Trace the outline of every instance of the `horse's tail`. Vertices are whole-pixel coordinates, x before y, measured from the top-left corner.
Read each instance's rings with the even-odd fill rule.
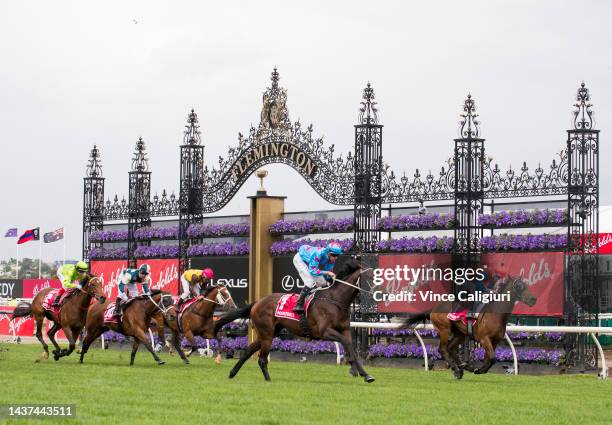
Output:
[[[26,317],[31,315],[32,313],[32,306],[30,303],[24,302],[20,302],[15,308],[11,317],[11,320],[14,320],[15,318]]]
[[[219,330],[225,325],[237,319],[242,318],[249,318],[251,310],[254,304],[254,302],[244,307],[230,312],[221,316],[220,319],[215,322],[214,331],[215,336]]]
[[[403,320],[401,323],[402,323],[401,328],[408,327],[408,326],[416,324],[420,322],[425,322],[430,317],[430,313],[418,313],[420,314],[411,315]]]

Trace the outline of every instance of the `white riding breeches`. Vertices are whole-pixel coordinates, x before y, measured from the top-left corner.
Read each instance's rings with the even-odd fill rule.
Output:
[[[128,292],[129,291],[130,296],[129,298],[133,298],[137,296],[138,296],[138,292],[137,285],[136,283],[132,283],[128,284],[125,284],[125,290],[126,288]],[[123,292],[119,291],[118,294],[121,299],[125,302],[127,302],[128,301],[128,296],[126,292]]]
[[[298,252],[293,258],[293,263],[301,279],[304,283],[304,286],[308,288],[312,288],[317,285],[321,286],[327,283],[323,275],[319,276],[315,276],[311,275],[308,269],[308,265],[303,261],[301,257]]]
[[[182,292],[181,293],[180,298],[184,300],[188,299],[191,294],[190,289],[190,283],[183,277],[181,277]],[[196,296],[200,295],[200,289],[199,285],[193,285],[193,290]]]

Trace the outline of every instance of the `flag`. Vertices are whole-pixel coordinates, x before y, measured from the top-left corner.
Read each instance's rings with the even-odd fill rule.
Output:
[[[17,237],[18,235],[18,229],[16,228],[9,228],[5,234],[5,237]]]
[[[32,229],[26,231],[20,236],[18,241],[17,244],[22,244],[29,241],[34,240],[39,240],[39,227]]]
[[[63,227],[50,232],[46,233],[43,235],[43,239],[45,243],[50,243],[63,239],[64,235],[64,231]]]

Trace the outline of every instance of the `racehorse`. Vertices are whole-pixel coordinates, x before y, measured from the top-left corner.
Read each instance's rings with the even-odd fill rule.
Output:
[[[368,384],[376,379],[365,371],[352,344],[349,308],[360,289],[359,284],[360,277],[363,272],[361,264],[358,260],[351,258],[341,267],[334,282],[327,289],[318,291],[309,307],[306,321],[309,328],[309,332],[297,321],[284,318],[274,317],[278,302],[284,294],[280,293],[273,293],[243,308],[224,315],[215,323],[214,334],[224,325],[236,319],[250,317],[251,323],[257,333],[257,337],[254,342],[250,344],[229,374],[230,379],[235,376],[246,361],[259,349],[259,356],[258,363],[264,376],[265,380],[270,380],[267,364],[273,338],[284,328],[293,334],[299,336],[327,340],[341,343],[345,351],[353,376],[361,375]]]
[[[164,324],[173,329],[173,344],[184,362],[188,364],[188,360],[179,349],[178,335],[176,321],[176,311],[173,305],[173,300],[170,294],[154,288],[149,295],[142,295],[132,300],[124,308],[120,323],[105,322],[104,317],[105,311],[110,302],[94,306],[88,311],[86,323],[86,334],[80,356],[80,360],[82,364],[85,355],[93,341],[99,337],[104,331],[112,330],[134,338],[130,360],[130,365],[133,365],[138,347],[142,343],[152,355],[155,361],[160,365],[166,363],[155,353],[146,333],[154,315],[161,312],[164,318]]]
[[[89,274],[82,283],[82,289],[76,288],[66,295],[57,314],[44,308],[43,303],[48,293],[55,290],[52,288],[46,288],[40,291],[34,298],[32,303],[22,302],[15,309],[11,319],[22,317],[33,316],[36,323],[36,336],[42,345],[44,350],[41,358],[48,359],[49,355],[48,346],[44,340],[42,333],[43,319],[46,318],[54,323],[52,327],[47,334],[54,347],[53,354],[56,361],[61,357],[70,355],[75,350],[75,343],[84,325],[88,309],[92,298],[94,298],[101,304],[105,302],[106,298],[103,291],[101,278]],[[69,349],[61,349],[55,339],[55,335],[61,328],[69,342]]]
[[[184,311],[180,318],[179,327],[182,332],[190,344],[186,354],[190,355],[195,345],[194,336],[201,336],[208,339],[215,338],[213,315],[217,306],[237,308],[227,287],[218,284],[214,286],[209,286],[204,290],[202,295],[198,296]],[[221,359],[220,344],[215,359],[215,364],[220,364]]]
[[[472,336],[485,350],[485,355],[482,366],[472,371],[476,374],[485,374],[495,362],[495,350],[500,341],[505,340],[506,326],[516,302],[522,302],[532,307],[538,299],[529,290],[527,283],[521,278],[506,277],[497,281],[493,292],[500,294],[509,294],[506,300],[500,301],[492,301],[484,306],[472,328]],[[455,379],[462,379],[464,369],[469,370],[464,362],[460,360],[457,354],[458,345],[463,344],[468,334],[468,327],[460,320],[449,320],[448,315],[452,307],[452,302],[444,302],[437,305],[432,312],[414,315],[405,320],[402,327],[410,325],[429,319],[437,331],[440,339],[439,349],[444,359],[452,369]]]

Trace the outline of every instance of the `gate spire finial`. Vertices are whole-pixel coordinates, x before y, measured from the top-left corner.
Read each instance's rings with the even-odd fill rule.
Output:
[[[184,133],[184,145],[201,145],[201,134],[199,130],[198,117],[193,108],[192,109],[188,116],[187,121],[186,129]]]
[[[463,111],[460,115],[461,119],[459,125],[460,123],[459,136],[461,138],[469,138],[473,137],[478,138],[480,133],[479,127],[480,123],[477,119],[476,108],[475,102],[472,98],[471,94],[469,92],[466,99],[464,102]]]
[[[376,108],[377,102],[375,102],[375,96],[373,88],[372,89],[371,85],[369,81],[363,91],[361,106],[359,110],[359,124],[378,124],[378,114],[377,116],[378,109]]]
[[[102,168],[101,164],[99,150],[95,144],[90,152],[90,158],[86,167],[86,177],[102,177]]]
[[[148,171],[148,160],[146,157],[146,149],[144,140],[140,137],[136,144],[134,155],[132,162],[132,171],[141,172]]]
[[[577,91],[576,100],[578,101],[574,105],[575,109],[574,113],[573,125],[574,129],[581,130],[591,130],[593,127],[593,116],[592,105],[590,102],[590,96],[589,89],[585,85],[584,81],[583,81]]]

